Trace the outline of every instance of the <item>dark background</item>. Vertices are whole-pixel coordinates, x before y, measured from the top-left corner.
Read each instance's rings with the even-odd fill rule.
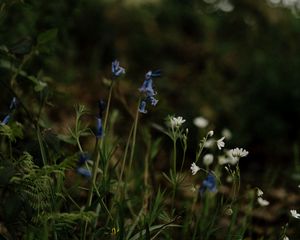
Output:
[[[86,104],[96,112],[95,102],[100,98],[107,98],[107,86],[102,82],[103,78],[110,78],[111,61],[117,58],[126,69],[126,77],[120,81],[118,88],[122,97],[126,98],[130,109],[138,94],[137,88],[142,84],[145,73],[151,69],[161,69],[164,75],[155,81],[159,102],[157,108],[151,109],[145,120],[161,123],[168,114],[180,115],[187,119],[187,125],[191,130],[191,149],[195,148],[197,136],[191,120],[200,115],[208,119],[211,124],[207,130],[213,129],[219,134],[224,127],[229,128],[233,134],[233,139],[227,143],[227,147],[243,147],[250,151],[249,157],[240,164],[251,182],[251,175],[266,172],[269,168],[296,172],[295,161],[298,157],[300,112],[300,56],[300,21],[298,17],[299,3],[294,5],[274,4],[268,1],[239,0],[225,1],[168,0],[142,1],[69,0],[65,1],[1,1],[0,34],[0,45],[12,46],[29,38],[34,46],[40,33],[53,28],[59,30],[56,39],[49,43],[46,51],[41,51],[23,67],[33,76],[42,69],[44,74],[52,78],[49,84],[52,88],[51,103],[49,114],[50,119],[63,128],[71,117],[73,105],[77,103]],[[7,108],[11,94],[3,89],[0,104],[2,109]],[[33,91],[31,83],[19,83],[25,86],[22,95],[26,100]],[[126,111],[122,109],[121,102],[117,95],[113,105],[125,113],[119,122],[126,121]],[[1,69],[1,81],[8,81],[10,73]],[[6,114],[3,109],[1,118]],[[20,55],[16,62],[21,61]]]

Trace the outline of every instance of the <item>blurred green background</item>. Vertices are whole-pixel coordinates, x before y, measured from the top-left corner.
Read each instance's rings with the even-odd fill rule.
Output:
[[[73,113],[73,105],[77,103],[85,104],[96,111],[96,100],[107,97],[107,88],[103,82],[103,78],[110,78],[111,61],[117,58],[126,69],[126,77],[119,82],[120,95],[114,101],[114,107],[122,108],[122,97],[133,106],[145,73],[152,69],[162,69],[163,77],[154,81],[160,103],[157,108],[151,110],[145,118],[160,124],[169,113],[182,116],[188,120],[192,139],[197,139],[192,122],[193,118],[202,115],[212,123],[207,130],[214,129],[219,135],[223,128],[229,128],[233,134],[233,138],[227,147],[243,147],[250,151],[249,157],[240,163],[251,172],[258,170],[264,171],[270,167],[291,166],[297,155],[300,133],[299,129],[300,117],[300,20],[298,14],[300,7],[299,1],[208,0],[204,1],[196,0],[111,0],[21,1],[1,0],[0,45],[14,47],[16,43],[27,41],[34,45],[40,33],[50,29],[58,29],[57,38],[49,44],[47,51],[40,51],[38,55],[25,66],[29,74],[35,75],[42,69],[44,74],[52,78],[51,86],[54,90],[51,99],[51,116],[57,123],[68,120]],[[10,93],[2,89],[1,109],[5,109],[10,100]],[[2,81],[8,80],[8,72],[0,68]],[[32,86],[26,85],[23,96],[30,95]],[[196,146],[198,142],[192,141],[191,146]]]

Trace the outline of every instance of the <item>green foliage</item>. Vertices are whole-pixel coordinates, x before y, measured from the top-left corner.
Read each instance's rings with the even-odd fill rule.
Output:
[[[262,207],[258,206],[255,187],[241,183],[241,171],[237,162],[228,162],[230,152],[218,150],[211,129],[217,132],[224,127],[234,128],[232,144],[248,145],[257,150],[258,160],[263,156],[280,161],[281,156],[290,156],[289,146],[293,146],[295,167],[289,181],[299,180],[299,133],[294,131],[299,121],[298,56],[299,23],[289,12],[279,8],[270,8],[266,2],[230,1],[234,7],[232,11],[226,11],[215,2],[162,0],[158,1],[72,1],[72,8],[67,1],[0,1],[0,51],[1,117],[11,115],[9,122],[0,124],[0,238],[13,239],[116,239],[120,240],[189,239],[284,239],[290,228],[296,239],[299,235],[292,221],[286,221],[287,204],[281,210],[280,217],[269,226],[264,222],[265,234],[257,231],[254,219]],[[154,114],[141,115],[138,110],[139,105],[137,85],[132,79],[140,79],[148,67],[164,69],[163,80],[155,80],[159,93],[160,105]],[[123,80],[107,77],[110,61],[117,56],[122,56],[127,75]],[[196,129],[190,120],[200,114],[210,119],[209,128]],[[96,116],[102,118],[104,136],[94,136],[91,126]],[[268,188],[273,186],[282,173],[271,168],[265,175]],[[203,163],[203,155],[208,153],[226,160],[226,164],[215,161],[211,165]],[[108,100],[106,110],[96,111],[95,103],[100,96]],[[218,194],[211,190],[206,178],[209,173],[215,178]],[[166,115],[173,112],[185,116],[186,122],[181,119],[169,116],[166,127],[161,126]],[[17,101],[17,108],[12,110],[7,103],[13,96]],[[190,175],[190,163],[198,164],[195,176]],[[69,107],[75,104],[75,122]],[[287,146],[274,149],[274,145]]]

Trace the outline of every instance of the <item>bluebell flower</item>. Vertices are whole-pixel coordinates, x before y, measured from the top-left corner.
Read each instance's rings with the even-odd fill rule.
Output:
[[[12,110],[16,109],[17,105],[17,102],[16,97],[13,97],[13,99],[11,101],[9,109]]]
[[[78,167],[77,169],[77,173],[78,173],[84,177],[89,178],[91,178],[92,175],[90,170],[87,169],[82,167]]]
[[[154,92],[153,87],[153,81],[150,77],[150,79],[145,79],[141,88],[139,88],[139,91],[146,94],[148,96],[152,96],[156,95],[156,92]]]
[[[145,76],[146,80],[154,77],[160,77],[161,75],[161,70],[157,70],[153,71],[148,71]]]
[[[88,159],[89,161],[89,157],[88,153],[84,152],[83,152],[81,153],[80,154],[80,155],[78,163],[79,166],[83,165],[86,161],[87,162]]]
[[[125,70],[124,68],[120,66],[119,61],[116,60],[112,62],[112,73],[114,77],[118,77],[122,74],[125,74]]]
[[[207,189],[211,192],[215,192],[217,191],[216,182],[215,176],[213,174],[209,173],[207,177],[203,180],[202,185],[199,189],[199,191],[201,195],[202,196]]]
[[[159,101],[152,96],[148,96],[150,97],[147,97],[147,99],[151,104],[152,106],[156,106],[158,102]]]
[[[101,118],[97,118],[96,131],[96,136],[97,138],[101,138],[103,135],[102,118],[101,120]]]
[[[146,100],[145,102],[144,100],[140,102],[139,108],[139,112],[146,114],[147,112],[146,108],[145,110],[146,106]]]
[[[3,120],[2,119],[1,125],[5,125],[8,124],[8,123],[10,119],[10,115],[6,115]]]
[[[153,77],[158,77],[161,75],[161,71],[160,70],[157,70],[153,71],[148,71],[145,76],[145,79],[142,85],[139,89],[139,91],[145,94],[145,99],[142,101],[141,102],[139,108],[139,112],[143,113],[147,113],[147,111],[145,110],[147,102],[150,102],[151,105],[155,107],[158,102],[158,100],[154,97],[156,94],[156,93],[153,88]]]

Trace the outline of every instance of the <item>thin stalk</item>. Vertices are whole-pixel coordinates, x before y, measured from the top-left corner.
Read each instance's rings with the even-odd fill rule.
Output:
[[[132,164],[134,153],[136,141],[137,128],[138,124],[139,114],[139,107],[141,99],[139,97],[139,99],[135,115],[133,131],[133,136],[131,150],[130,155],[129,168],[129,172],[131,172]]]
[[[42,140],[40,129],[39,125],[37,125],[37,136],[39,144],[41,154],[44,167],[47,163],[46,155]]]
[[[105,135],[106,132],[107,125],[108,119],[108,118],[111,102],[112,95],[114,83],[116,81],[112,80],[110,87],[109,92],[107,103],[107,107],[106,107],[104,120],[103,125],[103,131]],[[103,143],[103,140],[100,146],[102,147]]]
[[[176,151],[177,153],[176,145],[176,141],[177,143],[176,138],[174,138],[173,141],[173,172],[175,175],[176,177],[176,162],[177,154]]]
[[[134,127],[134,124],[133,124],[130,131],[127,141],[124,154],[123,159],[121,171],[119,179],[119,185],[122,180],[123,175],[125,167],[126,160],[128,153],[129,146],[130,144],[130,140],[132,136]]]
[[[97,174],[97,171],[100,159],[100,155],[98,147],[99,145],[99,140],[97,137],[96,140],[94,152],[95,152],[94,157],[95,158],[93,162],[92,175],[92,179],[90,189],[89,187],[88,199],[86,207],[89,208],[91,206],[93,193],[93,187],[95,186]]]

